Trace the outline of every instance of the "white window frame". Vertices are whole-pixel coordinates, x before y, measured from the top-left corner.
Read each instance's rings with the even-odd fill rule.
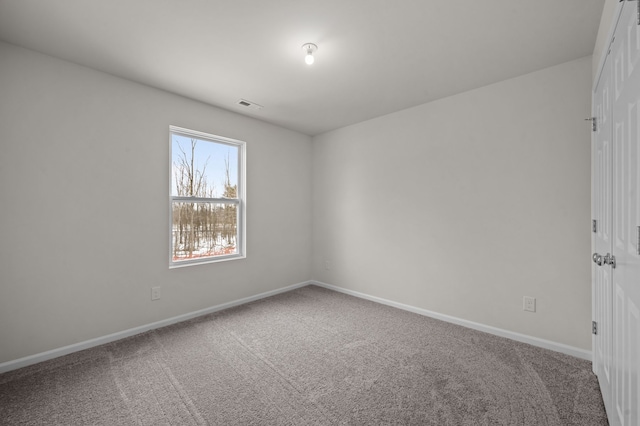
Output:
[[[202,132],[171,125],[169,131],[169,205],[169,268],[175,268],[201,264],[205,264],[246,258],[246,166],[246,142]],[[174,134],[213,143],[228,145],[238,148],[238,166],[237,199],[221,198],[210,198],[173,196],[172,180],[173,158],[173,138]],[[232,254],[175,261],[173,259],[173,202],[184,202],[222,204],[231,204],[237,206],[237,226],[236,245],[237,253]]]

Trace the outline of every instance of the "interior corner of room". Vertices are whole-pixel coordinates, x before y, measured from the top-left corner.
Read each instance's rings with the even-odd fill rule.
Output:
[[[630,367],[615,364],[603,336],[619,335],[611,308],[598,306],[602,297],[616,300],[611,288],[625,289],[625,318],[631,318],[637,297],[638,269],[625,270],[625,263],[636,265],[631,253],[616,251],[614,236],[590,232],[594,219],[614,227],[615,217],[594,177],[602,154],[615,163],[610,127],[599,127],[600,140],[585,121],[617,108],[603,104],[607,62],[618,20],[630,19],[634,2],[605,0],[593,53],[399,110],[317,133],[275,123],[250,113],[220,107],[46,54],[0,39],[0,281],[0,373],[141,332],[312,284],[425,315],[594,361],[609,414],[619,402],[611,394],[616,382],[601,383],[606,369]],[[168,268],[168,134],[171,124],[246,142],[246,259],[179,268]],[[624,203],[627,237],[639,229],[640,211]],[[619,260],[615,273],[609,258],[599,264],[593,253]],[[639,322],[620,324],[632,336]],[[322,66],[323,45],[318,43],[316,65]],[[638,177],[637,154],[635,165],[619,157]],[[637,248],[639,242],[623,240],[626,248]],[[161,288],[161,293],[151,301],[151,288]],[[634,179],[621,176],[631,192]],[[640,348],[638,341],[625,346],[630,351]],[[598,322],[598,334],[592,334],[592,322]],[[632,282],[619,284],[616,275]]]
[[[12,201],[4,208],[1,302],[2,363],[284,287],[313,280],[392,301],[588,351],[590,347],[590,269],[584,258],[590,243],[583,224],[590,223],[588,127],[574,125],[589,108],[592,59],[586,57],[444,99],[312,137],[212,107],[18,47],[1,44],[3,90],[10,103],[3,103],[2,170],[3,198]],[[170,123],[199,123],[198,128],[247,141],[247,256],[246,260],[167,270],[165,248],[167,151],[164,145]],[[524,295],[537,297],[537,312],[532,315],[521,310]],[[294,197],[292,205],[273,202],[274,190]],[[163,297],[152,304],[148,289],[160,285]],[[547,259],[562,259],[561,267]]]

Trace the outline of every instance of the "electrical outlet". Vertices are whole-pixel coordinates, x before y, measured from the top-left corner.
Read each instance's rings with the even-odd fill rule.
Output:
[[[159,287],[152,287],[151,290],[151,300],[157,300],[161,298],[161,287],[157,286]]]
[[[524,296],[523,299],[523,310],[533,312],[537,311],[536,310],[536,300],[534,297],[530,297]]]
[[[331,268],[331,266],[330,261],[326,260],[328,261],[325,261],[325,268],[326,270],[330,270]]]

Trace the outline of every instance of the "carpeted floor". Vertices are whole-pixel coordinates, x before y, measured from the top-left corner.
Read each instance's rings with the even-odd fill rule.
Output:
[[[601,394],[589,362],[338,293],[313,285],[283,294],[0,375],[0,424],[121,425],[364,425],[393,424],[420,425],[607,425]]]

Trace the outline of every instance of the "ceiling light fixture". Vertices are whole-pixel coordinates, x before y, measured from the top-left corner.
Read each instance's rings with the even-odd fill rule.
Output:
[[[302,49],[306,52],[305,60],[306,64],[310,65],[314,63],[314,58],[313,54],[318,48],[316,44],[311,43],[307,43],[302,46]]]

